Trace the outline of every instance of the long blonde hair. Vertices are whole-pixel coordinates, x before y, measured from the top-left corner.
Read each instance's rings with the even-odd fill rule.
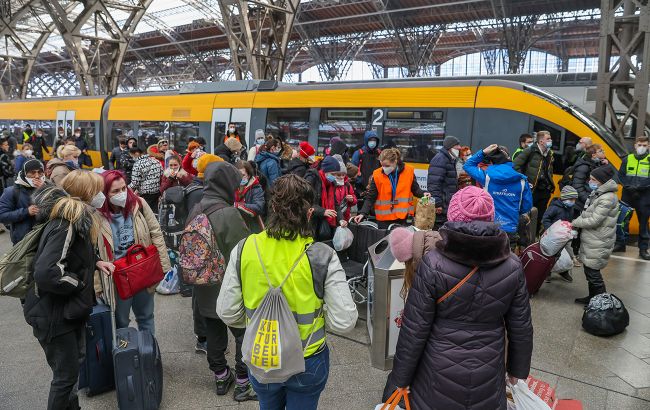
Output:
[[[85,215],[88,210],[88,205],[97,194],[103,191],[104,182],[100,175],[90,171],[74,170],[67,175],[61,182],[61,187],[71,196],[60,199],[53,208],[51,213],[51,217],[61,217],[69,221],[74,224]],[[100,221],[98,212],[92,212],[92,222],[90,232],[93,243],[97,240],[100,228]]]

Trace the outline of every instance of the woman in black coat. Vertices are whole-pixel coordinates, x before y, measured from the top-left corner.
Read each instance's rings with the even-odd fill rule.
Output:
[[[456,193],[449,204],[448,221],[439,231],[441,239],[423,258],[409,291],[392,370],[384,394],[385,401],[397,387],[410,387],[410,400],[414,409],[422,410],[429,409],[506,409],[506,372],[512,382],[516,383],[516,379],[526,379],[529,374],[533,343],[533,333],[528,295],[520,260],[510,252],[508,236],[493,223],[494,207],[491,197],[481,189],[471,186]],[[443,297],[466,276],[467,281],[445,299]]]

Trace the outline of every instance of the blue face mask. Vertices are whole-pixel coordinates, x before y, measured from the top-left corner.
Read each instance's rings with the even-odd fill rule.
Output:
[[[74,169],[79,169],[78,160],[69,160],[65,163],[70,167]]]
[[[373,140],[370,140],[368,143],[368,148],[372,149],[376,148],[377,144],[377,142]]]
[[[242,178],[241,182],[240,183],[241,186],[244,186],[248,184],[249,180],[248,178]]]
[[[552,141],[547,141],[545,145],[546,145],[546,147],[550,149],[551,147],[552,149],[553,143]]]
[[[597,190],[599,187],[599,185],[597,183],[591,182],[589,184],[590,189],[593,191]]]
[[[563,201],[563,204],[568,207],[573,207],[575,204],[575,202],[570,200],[565,200],[567,201]]]
[[[336,182],[336,178],[335,176],[331,174],[327,174],[326,177],[327,181],[331,182],[329,183],[334,183]]]

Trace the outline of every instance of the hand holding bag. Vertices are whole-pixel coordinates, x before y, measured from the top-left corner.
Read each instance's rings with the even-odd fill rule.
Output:
[[[115,270],[113,274],[113,278],[119,297],[123,300],[129,299],[139,292],[159,283],[164,277],[164,275],[158,250],[154,244],[145,247],[139,244],[134,244],[126,251],[126,256],[115,261],[114,260]]]

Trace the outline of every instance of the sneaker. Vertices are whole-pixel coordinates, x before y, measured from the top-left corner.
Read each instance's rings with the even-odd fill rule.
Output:
[[[202,341],[204,342],[198,341],[196,342],[195,349],[196,353],[200,353],[207,354],[207,341]]]
[[[248,401],[252,400],[254,401],[258,401],[258,398],[250,382],[246,382],[245,384],[236,384],[234,391],[234,400],[238,402]]]
[[[235,381],[235,376],[233,372],[227,367],[227,373],[224,377],[220,378],[215,376],[216,390],[217,395],[223,395],[227,394],[230,388]]]
[[[565,281],[570,283],[573,282],[573,279],[570,272],[568,271],[562,271],[564,272],[559,272],[558,275]]]
[[[573,266],[576,267],[582,267],[582,265],[580,261],[579,261],[577,257],[574,257],[573,260]]]

